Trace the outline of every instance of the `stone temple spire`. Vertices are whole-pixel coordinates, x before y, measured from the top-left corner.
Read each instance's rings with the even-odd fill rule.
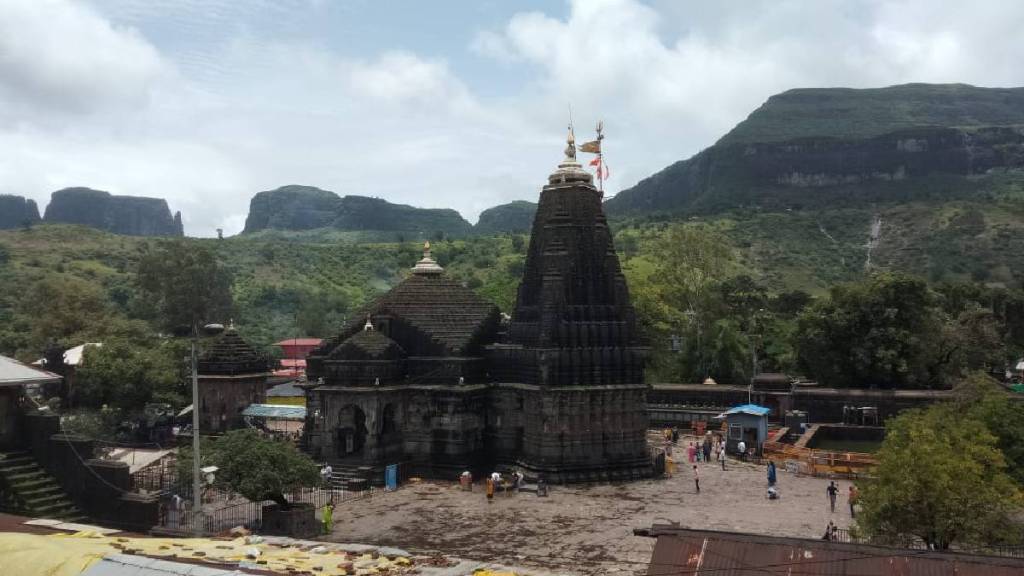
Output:
[[[584,170],[577,160],[576,155],[576,146],[573,128],[571,120],[568,129],[567,144],[565,150],[565,157],[559,165],[556,171],[549,176],[549,182],[552,184],[575,182],[584,182],[588,184],[592,184],[592,176]]]
[[[417,262],[415,266],[412,269],[413,274],[422,275],[434,275],[443,273],[444,269],[431,257],[430,241],[426,241],[424,247],[423,258]]]

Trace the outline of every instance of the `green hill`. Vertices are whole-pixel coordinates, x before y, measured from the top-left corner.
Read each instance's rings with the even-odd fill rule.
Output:
[[[740,143],[779,142],[801,138],[824,136],[839,138],[867,138],[901,130],[936,126],[961,128],[1024,125],[1024,88],[981,88],[963,84],[922,84],[918,83],[868,89],[834,88],[811,88],[793,89],[771,97],[747,118],[719,140],[720,145]]]
[[[914,272],[934,280],[966,278],[1008,284],[1024,282],[1024,267],[1019,259],[1024,184],[1024,88],[995,89],[956,85],[915,84],[877,89],[794,89],[773,97],[711,147],[686,160],[675,163],[605,202],[610,217],[629,222],[664,221],[683,218],[721,224],[745,250],[752,265],[776,284],[819,290],[837,280],[854,279],[866,270],[884,268]]]
[[[481,213],[478,221],[474,228],[474,233],[482,235],[490,235],[504,233],[528,233],[531,229],[537,206],[536,202],[520,201],[515,201],[510,203],[496,206],[485,210]]]

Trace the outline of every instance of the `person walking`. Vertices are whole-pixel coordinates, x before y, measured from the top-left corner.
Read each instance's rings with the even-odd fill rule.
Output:
[[[746,461],[746,445],[744,441],[740,440],[737,447],[741,460]]]
[[[495,486],[495,482],[492,477],[488,477],[486,481],[486,497],[489,504],[493,501]]]
[[[855,505],[859,497],[859,492],[855,485],[851,484],[849,488],[848,495],[848,501],[851,518],[855,518]]]
[[[835,508],[838,492],[838,487],[835,483],[835,481],[831,481],[827,489],[827,494],[830,504],[831,512],[835,513]]]
[[[700,490],[699,479],[700,481],[698,465],[694,465],[693,468],[696,491],[699,495]]]
[[[774,486],[776,482],[777,478],[776,473],[776,468],[774,462],[770,460],[767,466],[767,478],[769,486]]]
[[[691,464],[695,462],[695,450],[694,443],[690,442],[687,448],[687,456],[688,460]]]
[[[726,452],[723,444],[718,451],[718,459],[721,465],[721,469],[724,471],[726,468]]]
[[[703,443],[703,453],[705,462],[711,462],[711,446],[710,431],[705,436]]]

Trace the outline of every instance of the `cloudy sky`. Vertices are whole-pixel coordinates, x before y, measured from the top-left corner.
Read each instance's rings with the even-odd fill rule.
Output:
[[[165,197],[183,215],[188,235],[210,236],[218,226],[230,233],[240,231],[253,193],[295,183],[426,207],[454,207],[472,222],[483,208],[517,199],[532,199],[560,157],[570,103],[580,136],[588,136],[598,118],[605,121],[610,194],[708,146],[772,94],[794,87],[827,86],[873,87],[908,82],[962,82],[987,86],[1024,86],[1024,3],[1011,1],[906,1],[750,0],[742,2],[650,0],[503,1],[181,0],[0,0],[0,192],[29,196],[45,206],[52,190],[79,184],[123,194]]]

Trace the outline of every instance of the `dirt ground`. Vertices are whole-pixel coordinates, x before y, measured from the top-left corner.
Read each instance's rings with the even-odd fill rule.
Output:
[[[395,492],[343,504],[335,512],[336,527],[327,540],[394,546],[421,553],[431,552],[567,574],[644,574],[655,540],[631,535],[634,528],[649,527],[656,522],[675,521],[686,527],[815,538],[822,535],[830,518],[841,528],[849,527],[850,519],[846,498],[849,482],[839,480],[840,493],[835,512],[830,514],[826,492],[827,480],[797,476],[778,469],[779,500],[766,500],[766,467],[730,461],[723,472],[718,464],[700,464],[701,494],[696,493],[692,468],[687,463],[671,478],[610,485],[553,487],[547,499],[531,493],[497,494],[490,504],[480,483],[470,492],[461,490],[456,483],[423,482],[406,484]]]

